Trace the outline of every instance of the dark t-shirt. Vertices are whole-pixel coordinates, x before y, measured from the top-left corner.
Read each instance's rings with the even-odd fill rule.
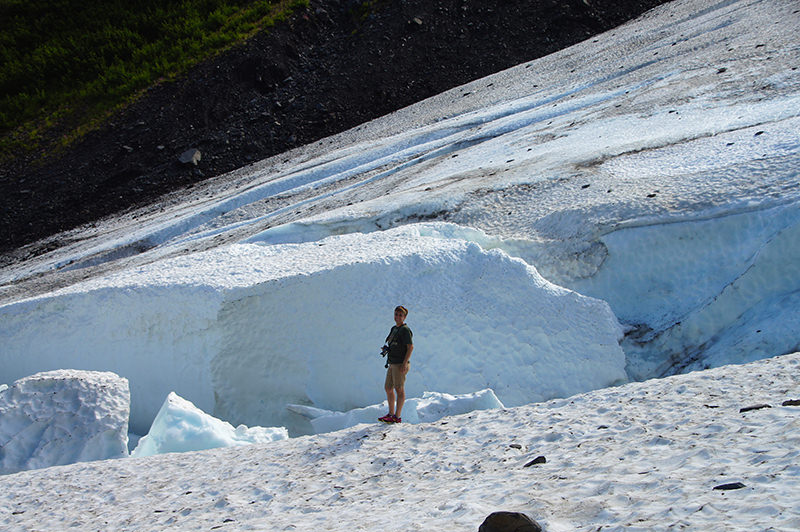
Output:
[[[405,359],[407,351],[407,345],[413,344],[412,338],[413,334],[409,327],[405,324],[399,327],[393,325],[387,338],[389,347],[388,364],[401,364]]]

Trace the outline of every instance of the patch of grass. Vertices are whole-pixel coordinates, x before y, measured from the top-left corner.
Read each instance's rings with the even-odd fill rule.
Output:
[[[145,89],[162,80],[173,79],[191,67],[275,24],[299,7],[307,7],[309,0],[184,0],[177,2],[149,0],[0,0],[0,163],[18,154],[39,149],[45,137],[58,127],[70,131],[57,144],[67,145],[101,122],[111,112],[132,101]]]

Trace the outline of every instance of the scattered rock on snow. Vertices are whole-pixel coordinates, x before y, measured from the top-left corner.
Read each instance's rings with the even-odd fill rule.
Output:
[[[743,483],[739,482],[734,482],[732,483],[728,483],[719,485],[712,488],[715,490],[724,490],[722,491],[741,489],[747,487]]]
[[[414,17],[413,19],[407,21],[407,28],[412,31],[415,30],[419,29],[423,27],[423,23],[422,19],[418,17]]]
[[[782,406],[800,406],[800,400],[798,400],[794,399],[796,400],[787,400],[782,403]]]
[[[539,456],[524,465],[524,467],[529,467],[533,465],[543,464],[547,462],[545,456]]]
[[[542,528],[538,523],[524,514],[516,512],[499,511],[489,515],[480,526],[478,532],[541,532]]]
[[[192,148],[182,153],[179,158],[180,162],[184,164],[192,164],[196,166],[201,159],[201,153],[197,148]]]
[[[771,408],[771,405],[765,404],[756,404],[758,405],[747,406],[749,407],[744,407],[740,409],[740,413],[743,413],[751,411],[756,410],[767,408]]]

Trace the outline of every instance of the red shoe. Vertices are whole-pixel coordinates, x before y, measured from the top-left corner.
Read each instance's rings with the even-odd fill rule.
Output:
[[[393,420],[392,422],[395,423],[401,423],[402,421],[400,417],[396,416],[392,415],[394,416],[391,416]]]
[[[394,423],[395,421],[395,416],[390,414],[385,415],[385,416],[378,418],[378,422],[379,421],[386,423]]]

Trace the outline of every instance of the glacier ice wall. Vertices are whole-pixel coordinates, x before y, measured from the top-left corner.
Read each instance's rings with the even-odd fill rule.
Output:
[[[314,243],[277,245],[239,244],[180,257],[76,285],[53,294],[0,307],[0,362],[6,378],[32,373],[32,369],[63,366],[114,371],[131,381],[131,431],[144,434],[166,395],[173,390],[200,408],[236,425],[285,426],[294,434],[311,431],[306,419],[285,409],[289,403],[342,411],[381,402],[384,367],[378,352],[392,323],[392,309],[399,303],[408,307],[415,348],[407,390],[410,398],[431,391],[457,394],[492,388],[504,405],[512,406],[607,386],[625,380],[623,352],[619,346],[622,330],[607,303],[550,284],[532,267],[497,250],[487,251],[467,241],[422,236],[414,225],[386,232],[335,236]]]

